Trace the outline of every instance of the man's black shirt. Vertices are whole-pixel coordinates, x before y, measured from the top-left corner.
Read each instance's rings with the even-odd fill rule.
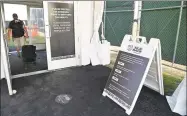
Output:
[[[16,38],[24,36],[24,30],[23,25],[24,25],[23,21],[19,20],[12,20],[9,24],[9,28],[12,29],[12,34],[13,38]]]

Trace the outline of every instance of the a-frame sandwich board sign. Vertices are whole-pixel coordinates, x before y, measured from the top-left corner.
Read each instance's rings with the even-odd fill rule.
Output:
[[[145,80],[144,85],[153,90],[154,90],[162,95],[164,95],[164,91],[162,70],[162,66],[161,62],[162,60],[161,51],[161,47],[160,40],[156,38],[151,38],[149,44],[149,45],[154,47],[155,48],[155,52],[154,56],[152,60],[152,62],[147,75]],[[126,35],[123,40],[122,45],[121,43],[121,47],[126,46],[123,44],[129,42],[132,37],[131,35]],[[140,43],[147,44],[147,41],[145,37],[139,36],[138,38],[137,36],[137,41],[135,42]],[[141,39],[141,43],[140,41]]]
[[[131,41],[132,36],[130,35],[126,35],[123,40],[120,51],[119,52],[115,63],[103,92],[103,96],[107,96],[123,108],[125,109],[127,114],[130,115],[134,107],[139,95],[142,88],[144,84],[150,88],[158,92],[162,95],[164,94],[163,85],[163,80],[161,72],[162,72],[161,67],[161,61],[159,61],[161,58],[160,52],[158,48],[160,43],[158,39],[151,39],[150,43],[148,45],[145,37],[137,37],[137,42]],[[155,73],[157,74],[151,75],[150,67],[156,68]],[[157,64],[151,62],[155,59]],[[154,59],[155,55],[157,57]],[[156,86],[151,86],[154,85]]]

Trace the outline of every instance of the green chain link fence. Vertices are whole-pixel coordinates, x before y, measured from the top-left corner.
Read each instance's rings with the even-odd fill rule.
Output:
[[[187,65],[187,31],[186,27],[187,25],[187,21],[186,16],[187,18],[186,14],[187,16],[187,7],[183,8],[183,10],[181,22],[179,37],[179,41],[178,41],[176,54],[175,63],[180,64]]]
[[[180,11],[181,1],[164,1],[150,2],[146,1],[148,2],[143,2],[141,20],[141,24],[140,35],[147,37],[149,39],[153,37],[156,38],[160,39],[162,48],[162,58],[167,61],[172,62],[173,62],[173,58],[175,45],[177,32],[178,28],[179,17]],[[186,65],[186,17],[186,7],[184,7],[183,10],[181,22],[179,37],[178,41],[177,50],[175,58],[175,63],[179,64]]]
[[[167,64],[171,66],[172,66],[173,59],[176,40],[176,38],[178,27],[178,22],[180,22],[181,26],[180,26],[178,42],[176,49],[176,54],[174,62],[176,64],[187,65],[186,52],[186,41],[187,37],[186,24],[187,26],[186,13],[187,9],[186,8],[186,2],[184,3],[182,15],[181,22],[179,20],[181,1],[143,1],[142,4],[142,9],[140,25],[140,34],[141,36],[145,36],[148,40],[148,42],[150,38],[156,38],[160,39],[162,48],[162,59],[171,63]],[[129,34],[131,34],[132,30],[133,14],[133,6],[134,2],[126,1],[106,1],[105,13],[104,14],[105,32],[105,36],[107,40],[111,42],[111,45],[118,46],[120,46],[121,42],[123,39],[124,35]],[[185,69],[183,68],[183,70],[187,70]]]
[[[124,35],[129,34],[131,34],[132,29],[133,17],[133,1],[117,1],[119,2],[113,1],[106,1],[106,11],[104,12],[105,14],[105,33],[105,37],[110,41],[112,45],[116,46],[120,46],[121,43],[123,39]]]

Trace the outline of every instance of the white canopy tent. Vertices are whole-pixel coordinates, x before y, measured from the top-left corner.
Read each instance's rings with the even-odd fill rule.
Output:
[[[86,65],[90,64],[91,59],[90,52],[89,53],[90,48],[91,40],[96,39],[99,43],[101,46],[101,42],[99,42],[99,35],[98,30],[102,22],[102,18],[104,6],[104,1],[74,1],[74,10],[75,16],[74,20],[75,26],[75,39],[77,39],[78,43],[77,45],[76,43],[76,48],[77,60],[76,58],[77,63],[73,66],[77,66]],[[8,59],[8,55],[6,41],[6,37],[7,35],[5,29],[4,32],[5,27],[4,22],[5,22],[4,17],[5,16],[1,15],[2,19],[4,19],[1,22],[1,53],[4,53],[4,58],[3,56],[2,58],[3,54],[1,54],[1,59],[4,65],[1,65],[1,78],[5,78],[10,81],[8,81],[9,94],[11,95],[16,92],[14,91],[13,93],[11,82],[12,76],[10,73],[10,68]],[[4,13],[3,8],[3,3],[19,4],[23,4],[28,6],[43,7],[43,1],[33,0],[16,0],[12,1],[4,1],[0,3],[1,5],[1,11],[3,15]],[[66,66],[61,66],[59,65],[56,69],[68,67],[68,65]],[[53,66],[55,65],[50,65],[51,61],[48,61],[48,67]],[[19,76],[26,76],[31,75],[33,74],[23,74]],[[101,62],[100,62],[96,65],[100,65],[103,63]],[[3,47],[2,43],[5,43]],[[94,46],[95,50],[97,46]],[[100,60],[98,55],[97,58]],[[52,1],[55,2],[59,2],[57,1]],[[32,73],[35,74],[39,74],[37,73]],[[95,36],[92,35],[94,34]]]
[[[101,65],[108,64],[102,62],[105,57],[110,57],[110,55],[106,55],[103,53],[109,54],[111,53],[106,50],[101,50],[102,43],[103,44],[100,40],[98,31],[100,26],[102,22],[102,19],[104,7],[104,1],[74,1],[74,20],[75,28],[74,26],[75,31],[76,51],[76,55],[75,60],[63,60],[63,62],[59,61],[54,62],[50,57],[51,57],[51,53],[47,53],[48,61],[48,70],[46,71],[33,73],[25,74],[20,75],[19,77],[42,73],[52,70],[68,67],[73,66],[78,66],[87,65],[91,63],[94,65]],[[0,20],[1,44],[1,78],[6,78],[9,92],[9,95],[12,95],[16,93],[16,91],[12,89],[12,81],[13,77],[10,73],[10,67],[8,57],[6,38],[7,35],[5,29],[4,18],[3,3],[20,4],[22,4],[26,5],[30,7],[33,6],[42,8],[43,6],[43,1],[37,0],[15,0],[13,1],[5,0],[2,2],[0,2],[1,16]],[[136,36],[139,36],[141,11],[140,10],[142,5],[141,1],[135,1],[134,8],[134,18],[135,22],[133,23],[132,34],[134,41]],[[50,52],[50,49],[47,47],[50,47],[50,42],[48,38],[47,37],[47,32],[46,34],[46,38],[47,52]],[[47,31],[50,36],[50,31],[46,24],[45,25],[46,29],[45,27],[46,33]],[[104,47],[109,50],[108,45],[111,45],[110,44],[106,42]],[[61,1],[51,1],[54,2],[63,2]],[[103,34],[102,35],[102,39],[104,39]],[[48,13],[48,9],[43,9],[46,10]],[[47,22],[47,19],[44,20]],[[46,3],[48,3],[47,0]]]

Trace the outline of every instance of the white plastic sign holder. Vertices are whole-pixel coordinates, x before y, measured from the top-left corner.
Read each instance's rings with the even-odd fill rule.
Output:
[[[130,35],[125,35],[125,36],[121,45],[120,51],[128,54],[147,59],[147,63],[142,77],[138,77],[138,76],[131,78],[139,78],[141,79],[138,85],[135,85],[139,88],[137,89],[133,89],[133,86],[130,86],[133,82],[128,81],[124,82],[124,80],[120,82],[120,77],[116,78],[117,77],[112,74],[116,71],[116,69],[120,72],[116,67],[117,67],[119,62],[117,60],[108,80],[105,88],[102,95],[108,97],[124,109],[125,109],[127,114],[129,115],[131,114],[139,95],[141,90],[143,86],[144,85],[158,92],[162,95],[164,95],[164,91],[163,80],[161,62],[161,47],[159,39],[153,38],[152,37],[150,41],[148,44],[145,37],[138,36],[136,41],[132,41],[132,36]],[[125,91],[123,91],[122,87],[125,88],[130,92],[135,93],[133,96],[132,94]],[[127,67],[129,66],[125,67],[125,65],[123,69],[129,70],[133,71]],[[126,102],[124,99],[120,99],[126,96]],[[117,56],[121,58],[120,54]],[[129,62],[131,56],[130,56],[128,60]],[[127,63],[125,62],[121,64],[123,64]],[[125,57],[122,58],[125,59]],[[138,62],[137,59],[136,62]],[[119,85],[121,86],[116,86]]]

